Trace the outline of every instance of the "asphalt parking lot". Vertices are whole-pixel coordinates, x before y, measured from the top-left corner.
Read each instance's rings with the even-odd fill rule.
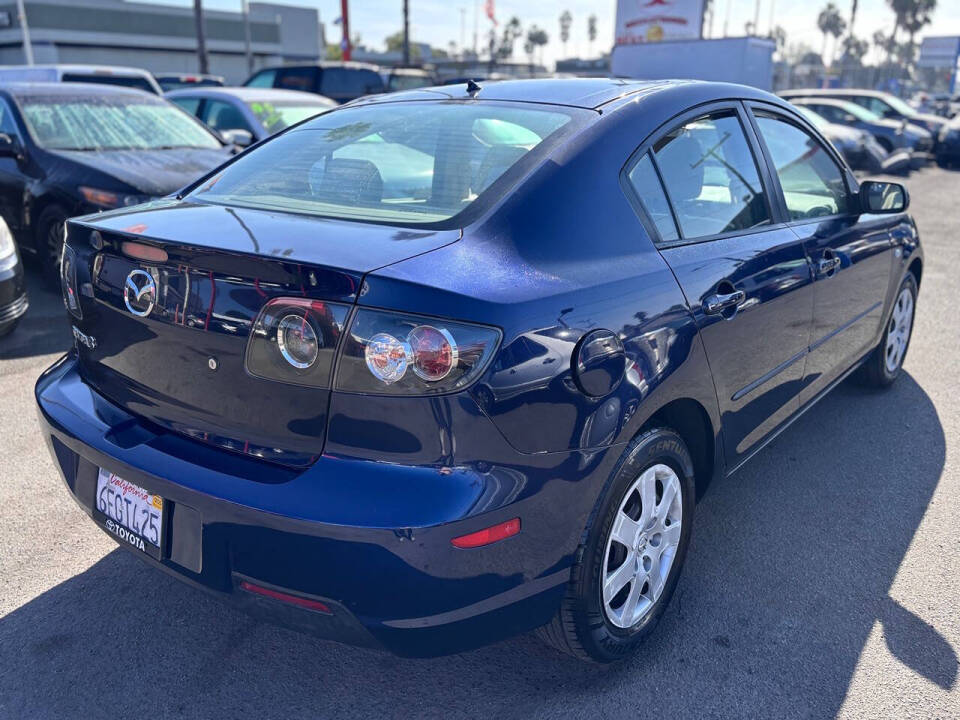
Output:
[[[907,179],[927,256],[906,372],[891,390],[877,393],[844,383],[741,471],[713,485],[699,505],[688,563],[674,599],[658,630],[637,658],[617,667],[584,666],[525,636],[455,657],[415,661],[337,645],[259,623],[138,562],[90,523],[64,490],[39,435],[32,393],[35,379],[71,342],[60,299],[30,275],[31,310],[15,333],[0,345],[0,717],[439,717],[445,718],[828,717],[960,718],[960,581],[960,313],[960,174],[929,167]]]

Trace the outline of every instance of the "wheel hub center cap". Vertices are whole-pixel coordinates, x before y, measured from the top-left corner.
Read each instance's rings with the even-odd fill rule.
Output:
[[[635,545],[635,551],[640,552],[646,548],[648,542],[648,538],[645,532],[640,534],[637,538]]]

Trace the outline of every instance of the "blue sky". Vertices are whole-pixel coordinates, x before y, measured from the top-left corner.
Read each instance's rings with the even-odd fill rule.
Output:
[[[588,55],[587,18],[592,13],[598,17],[598,40],[594,49],[596,53],[613,42],[616,0],[562,0],[555,2],[520,0],[496,0],[497,17],[503,22],[516,14],[525,28],[535,23],[549,32],[550,42],[543,54],[548,65],[564,54],[559,38],[559,15],[567,8],[574,17],[567,54]],[[472,0],[409,0],[411,12],[411,33],[414,40],[445,48],[452,41],[459,44],[461,36],[461,7],[463,11],[466,45],[472,46],[474,7],[483,4]],[[816,17],[827,0],[760,0],[760,30],[765,33],[769,26],[772,8],[776,23],[788,30],[788,42],[804,42],[819,51],[822,37],[816,27]],[[372,47],[382,47],[384,38],[402,27],[402,0],[351,0],[351,33],[359,33],[363,43]],[[731,35],[743,34],[745,23],[753,20],[756,4],[753,0],[716,0],[713,35],[721,35],[729,11],[729,30]],[[860,0],[855,30],[859,36],[869,38],[877,28],[889,32],[893,26],[893,17],[884,0]],[[939,0],[933,23],[925,32],[932,35],[960,35],[960,0]],[[331,24],[340,14],[340,0],[282,0],[286,4],[317,8],[328,32],[328,39],[339,39],[339,29]],[[240,10],[242,0],[203,0],[209,9]],[[850,0],[834,0],[849,20]],[[490,27],[481,9],[479,26],[482,38]],[[152,0],[175,5],[192,5],[192,0]],[[522,57],[522,43],[517,43],[518,58]]]

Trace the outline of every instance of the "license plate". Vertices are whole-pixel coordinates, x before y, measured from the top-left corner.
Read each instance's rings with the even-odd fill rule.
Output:
[[[101,468],[99,472],[94,507],[95,515],[105,528],[120,540],[159,560],[163,533],[163,517],[164,503],[162,497],[150,493],[143,488],[119,477],[115,474]]]

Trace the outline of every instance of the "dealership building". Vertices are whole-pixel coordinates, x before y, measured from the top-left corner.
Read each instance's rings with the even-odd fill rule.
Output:
[[[25,0],[25,10],[36,63],[68,63],[135,66],[154,72],[198,72],[198,65],[195,21],[192,8],[116,0]],[[274,63],[314,61],[323,56],[325,45],[319,15],[316,9],[252,1],[249,5],[251,46],[255,67]],[[225,76],[228,83],[239,83],[248,76],[244,20],[242,13],[204,10],[206,40],[211,73]],[[0,1],[0,64],[23,64],[25,60],[16,3]]]

